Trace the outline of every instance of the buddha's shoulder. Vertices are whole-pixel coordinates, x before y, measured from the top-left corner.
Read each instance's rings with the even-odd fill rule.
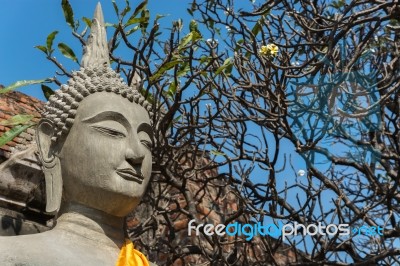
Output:
[[[45,248],[47,244],[40,241],[35,237],[31,237],[34,235],[25,235],[23,236],[14,236],[0,237],[0,257],[1,265],[20,265],[33,266],[39,265],[40,261],[38,261],[34,258],[42,256],[45,252]],[[51,252],[46,252],[49,256],[49,261],[51,256]]]
[[[44,237],[46,233],[17,236],[12,236],[0,237],[0,261],[2,261],[1,265],[12,265],[37,266],[41,265],[45,266],[50,265],[63,265],[57,257],[56,247],[58,246],[56,240]]]
[[[1,266],[9,266],[13,265],[26,266],[44,266],[95,265],[114,265],[117,258],[111,258],[105,254],[101,254],[98,250],[90,250],[90,247],[81,246],[77,243],[70,243],[64,239],[50,236],[44,232],[39,234],[7,237],[0,237],[0,256]]]
[[[43,237],[45,233],[39,234],[26,235],[16,236],[0,236],[0,246],[1,254],[3,254],[3,251],[14,252],[18,254],[22,251],[32,250],[39,250],[47,248],[53,245],[55,241],[49,238]]]

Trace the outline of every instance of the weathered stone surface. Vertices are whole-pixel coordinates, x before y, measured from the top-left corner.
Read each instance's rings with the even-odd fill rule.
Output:
[[[48,230],[51,225],[51,219],[45,215],[32,212],[24,212],[27,214],[23,214],[20,212],[16,212],[9,209],[0,207],[0,215],[1,225],[0,236],[12,236],[19,235],[34,234],[44,232]]]
[[[39,209],[44,209],[45,196],[44,191],[44,176],[41,167],[38,163],[38,159],[35,153],[36,151],[36,144],[31,144],[26,150],[16,153],[9,159],[7,161],[0,165],[0,191],[1,199],[5,200],[9,202],[13,202],[17,205],[21,205],[27,207]]]

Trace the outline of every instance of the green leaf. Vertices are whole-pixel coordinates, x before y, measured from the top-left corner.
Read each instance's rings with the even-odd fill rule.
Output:
[[[200,31],[198,29],[198,22],[197,24],[196,20],[192,19],[189,24],[189,31],[191,32],[196,31],[196,32]]]
[[[146,18],[142,18],[142,17],[140,18],[133,18],[129,19],[125,25],[125,27],[127,27],[133,24],[142,23],[146,21]]]
[[[70,47],[63,43],[59,43],[58,46],[59,49],[62,54],[66,57],[78,63],[78,61],[73,51]]]
[[[44,46],[39,45],[34,47],[35,48],[36,48],[42,51],[47,55],[48,53],[47,48]]]
[[[178,19],[177,21],[173,21],[172,23],[174,28],[175,28],[179,31],[181,31],[183,27],[183,24],[182,19]]]
[[[4,133],[0,136],[0,147],[1,147],[6,144],[12,140],[28,128],[34,125],[33,122],[32,124],[22,125],[18,125],[14,127],[8,131]]]
[[[236,42],[236,46],[234,50],[236,53],[240,48],[241,50],[242,44],[245,42],[243,41],[245,40],[241,39]]]
[[[148,0],[144,1],[136,7],[135,11],[133,13],[130,17],[125,25],[125,27],[126,27],[133,24],[140,23],[148,23],[149,17],[149,13],[147,17],[146,17],[143,12],[145,9],[147,5],[147,1]],[[141,11],[142,13],[140,18],[136,18],[136,17]]]
[[[201,56],[200,60],[200,64],[209,63],[210,60],[212,60],[212,57],[203,55],[204,56]]]
[[[47,47],[47,52],[48,50],[50,54],[51,52],[49,51],[52,51],[53,42],[55,38],[55,37],[58,33],[58,31],[53,31],[53,32],[49,34],[46,41]]]
[[[156,80],[160,77],[167,71],[171,69],[178,64],[184,62],[181,60],[175,60],[164,64],[162,67],[160,67],[154,75],[150,77],[150,81],[152,82]]]
[[[126,36],[128,36],[136,31],[140,28],[138,24],[137,26],[136,26],[132,28],[126,32]]]
[[[229,67],[233,64],[232,62],[232,58],[227,58],[224,62],[222,66],[221,66],[216,70],[215,75],[219,75],[223,70]]]
[[[186,62],[183,64],[182,65],[177,72],[177,77],[179,77],[183,76],[189,72],[190,70],[190,64],[187,62]]]
[[[12,91],[20,87],[36,84],[52,82],[51,81],[50,79],[43,79],[41,80],[26,80],[18,81],[9,86],[2,89],[0,89],[0,94],[6,93],[10,91]]]
[[[228,76],[230,76],[232,72],[233,68],[233,63],[231,63],[225,68],[224,73]]]
[[[32,115],[16,115],[6,120],[0,121],[0,125],[3,126],[13,126],[23,124],[25,124],[33,119],[35,117]]]
[[[184,37],[182,39],[180,42],[180,44],[178,46],[178,50],[180,50],[184,47],[192,40],[193,36],[193,34],[196,32],[191,32]]]
[[[215,150],[211,150],[210,153],[217,156],[225,156],[225,153]]]
[[[141,18],[144,20],[140,23],[141,31],[142,29],[142,34],[145,34],[145,32],[149,24],[150,14],[149,10],[147,9],[146,9],[142,11],[141,16]]]
[[[178,122],[182,117],[182,115],[181,115],[177,116],[177,117],[173,119],[173,122]]]
[[[256,22],[255,26],[253,27],[252,32],[254,36],[258,36],[257,35],[261,30],[261,24],[260,26],[259,22]]]
[[[167,93],[168,97],[171,99],[173,99],[174,95],[175,97],[177,86],[175,82],[172,82],[169,87]]]
[[[201,38],[201,37],[200,33],[196,32],[197,31],[192,31],[184,37],[182,39],[179,44],[177,49],[180,50],[182,50],[191,40],[194,43],[196,41]]]
[[[211,29],[215,28],[214,27],[215,22],[211,19],[209,21],[208,19],[208,24]]]
[[[119,14],[119,10],[117,5],[115,1],[116,0],[112,0],[112,3],[115,11],[118,16]]]
[[[82,18],[82,19],[89,28],[91,27],[92,23],[92,22],[89,18],[85,17]]]
[[[74,18],[74,16],[72,8],[68,0],[62,0],[62,7],[65,19],[68,25],[73,29],[75,29]]]
[[[196,1],[194,0],[193,0],[191,4],[191,7],[187,9],[188,13],[193,17],[194,11],[198,10],[197,9]]]
[[[122,12],[121,15],[123,17],[125,17],[126,14],[130,12],[131,8],[130,9],[129,1],[126,1],[126,6]]]
[[[339,0],[337,1],[333,1],[331,5],[333,7],[337,9],[341,9],[340,8],[345,6],[346,2],[343,0]]]
[[[107,22],[103,25],[107,28],[107,27],[111,27],[118,28],[118,24],[108,23]]]
[[[136,7],[131,17],[131,18],[135,17],[147,7],[148,0],[145,0]]]
[[[46,99],[49,100],[50,96],[54,94],[54,92],[51,88],[47,86],[42,84],[41,87],[43,93]]]
[[[179,121],[182,117],[182,115],[180,115],[178,116],[172,120],[172,121],[169,126],[169,128],[170,128]]]
[[[169,16],[170,15],[165,15],[157,14],[155,20],[156,23],[159,19]]]

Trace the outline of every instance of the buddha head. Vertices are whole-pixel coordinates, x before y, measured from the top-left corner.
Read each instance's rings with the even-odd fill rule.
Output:
[[[60,90],[51,96],[45,107],[42,120],[38,124],[36,135],[40,159],[45,176],[47,201],[46,212],[57,212],[60,208],[62,202],[79,204],[102,211],[115,216],[122,217],[132,211],[139,202],[147,186],[151,174],[152,158],[151,154],[152,136],[152,129],[150,121],[150,114],[151,106],[138,91],[139,79],[129,87],[123,80],[120,75],[110,68],[109,64],[106,34],[103,17],[100,5],[98,5],[95,12],[90,35],[85,48],[80,70],[73,73],[67,85],[62,85]]]

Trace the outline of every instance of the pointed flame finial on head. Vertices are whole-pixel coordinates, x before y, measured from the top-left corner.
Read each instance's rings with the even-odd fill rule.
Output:
[[[84,48],[81,64],[82,67],[88,67],[110,65],[107,38],[103,14],[100,2],[99,2],[96,7],[93,20],[92,19],[91,31],[86,45]]]

